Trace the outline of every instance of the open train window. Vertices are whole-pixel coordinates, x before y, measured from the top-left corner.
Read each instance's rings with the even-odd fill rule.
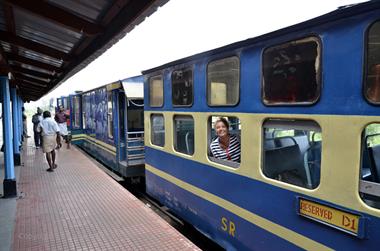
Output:
[[[319,40],[315,37],[311,37],[293,41],[265,49],[263,55],[263,65],[262,98],[265,105],[297,105],[312,104],[316,102],[320,96],[321,82],[320,84],[321,52],[321,48]]]
[[[58,98],[58,107],[57,105],[58,108],[64,105],[62,103],[62,98]]]
[[[173,106],[191,106],[193,102],[193,70],[190,68],[186,68],[184,69],[176,70],[172,72],[172,100]]]
[[[207,69],[207,98],[209,106],[232,106],[236,105],[239,101],[240,63],[238,57],[234,56],[226,58],[213,61],[208,64]]]
[[[302,187],[310,189],[316,188],[320,182],[320,174],[321,158],[322,138],[321,129],[317,122],[306,120],[267,119],[263,125],[263,162],[262,171],[266,177]]]
[[[154,146],[155,145],[163,147],[165,144],[165,129],[164,116],[160,114],[152,114],[150,119],[151,121],[151,142]]]
[[[380,209],[380,123],[372,123],[366,127],[362,134],[362,138],[361,171],[360,191],[360,195],[364,202],[370,206]]]
[[[113,120],[113,95],[112,91],[108,91],[107,94],[107,100],[108,100],[107,105],[107,109],[108,109],[107,113],[107,117],[108,125],[107,123],[108,131],[108,137],[111,139],[113,139],[114,135]]]
[[[373,24],[370,27],[367,34],[368,35],[367,40],[366,66],[367,67],[366,72],[366,79],[364,85],[364,95],[369,102],[376,104],[380,104],[380,21],[378,21]]]
[[[178,152],[183,153],[189,155],[193,155],[194,153],[194,120],[192,116],[178,115],[174,117],[174,149]]]
[[[162,75],[159,75],[149,78],[149,94],[150,106],[153,107],[162,107],[163,105],[163,80]]]
[[[208,137],[209,141],[208,152],[209,159],[214,162],[225,165],[230,167],[237,168],[240,166],[241,156],[241,146],[240,141],[241,129],[241,125],[240,121],[237,117],[215,116],[211,116],[209,119],[209,132]]]

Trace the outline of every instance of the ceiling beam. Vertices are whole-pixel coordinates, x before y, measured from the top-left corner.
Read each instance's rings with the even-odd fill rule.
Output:
[[[0,31],[0,40],[14,45],[20,46],[24,48],[29,49],[38,53],[42,54],[61,60],[68,61],[69,57],[67,53],[60,51],[55,49],[27,39],[14,35],[10,32]]]
[[[18,66],[11,66],[12,70],[16,72],[18,72],[22,74],[27,74],[42,78],[44,78],[52,80],[54,77],[54,75],[50,74],[43,73],[38,71],[32,70]]]
[[[17,73],[18,74],[14,74],[15,76],[16,81],[20,80],[25,81],[31,84],[38,86],[44,87],[48,87],[48,82],[47,82],[37,79],[30,77]]]
[[[45,63],[35,60],[18,55],[9,53],[7,53],[6,57],[7,55],[8,60],[12,61],[16,61],[20,63],[32,66],[46,70],[51,72],[60,73],[63,71],[61,68]]]
[[[2,46],[0,46],[0,75],[7,75],[11,70],[8,63],[7,57],[3,50]]]
[[[79,33],[83,33],[89,36],[93,36],[104,32],[104,28],[99,25],[90,22],[66,11],[62,9],[43,1],[13,0],[4,0],[5,3],[14,7],[20,8],[42,18],[47,19],[57,24],[65,27],[71,30]]]
[[[20,89],[26,91],[32,90],[38,92],[40,92],[44,90],[43,87],[31,84],[31,83],[25,81],[19,80],[14,80],[14,79],[9,82],[13,84],[14,85],[16,85],[23,88]]]

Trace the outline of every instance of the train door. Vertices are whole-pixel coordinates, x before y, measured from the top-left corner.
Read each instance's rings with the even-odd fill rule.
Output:
[[[126,125],[125,117],[126,107],[125,109],[126,101],[125,94],[122,90],[117,93],[118,97],[117,101],[118,103],[117,105],[118,109],[118,128],[117,126],[118,134],[118,141],[117,148],[118,146],[117,152],[118,150],[118,159],[119,163],[123,163],[125,166],[126,156],[126,132],[125,123]]]
[[[82,123],[83,125],[82,116],[82,99],[81,95],[77,94],[76,95],[72,95],[70,96],[71,100],[71,107],[70,118],[71,124],[69,128],[72,136],[82,133]]]
[[[128,166],[132,166],[143,165],[145,160],[144,147],[144,108],[143,99],[128,99],[127,102],[127,128],[126,126],[127,132],[126,151]]]

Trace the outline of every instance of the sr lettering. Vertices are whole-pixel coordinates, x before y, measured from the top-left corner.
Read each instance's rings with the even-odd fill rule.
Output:
[[[235,237],[235,233],[236,229],[234,222],[228,220],[227,218],[223,217],[221,219],[222,226],[221,224],[221,229],[226,232],[233,237]]]

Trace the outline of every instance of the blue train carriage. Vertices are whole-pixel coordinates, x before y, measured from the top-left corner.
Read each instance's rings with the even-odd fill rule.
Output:
[[[228,250],[377,250],[380,246],[380,52],[380,2],[374,1],[339,9],[314,19],[281,30],[189,57],[143,72],[145,79],[145,132],[146,188],[148,193],[159,200],[177,214]],[[213,127],[220,116],[229,120],[230,135],[234,134],[240,143],[241,155],[234,160],[216,158],[209,148],[212,141],[219,142]]]
[[[119,174],[124,177],[138,177],[144,175],[144,142],[143,119],[143,83],[142,76],[138,76],[119,81],[76,95],[71,96],[72,100],[71,118],[72,120],[72,142],[78,145]]]

